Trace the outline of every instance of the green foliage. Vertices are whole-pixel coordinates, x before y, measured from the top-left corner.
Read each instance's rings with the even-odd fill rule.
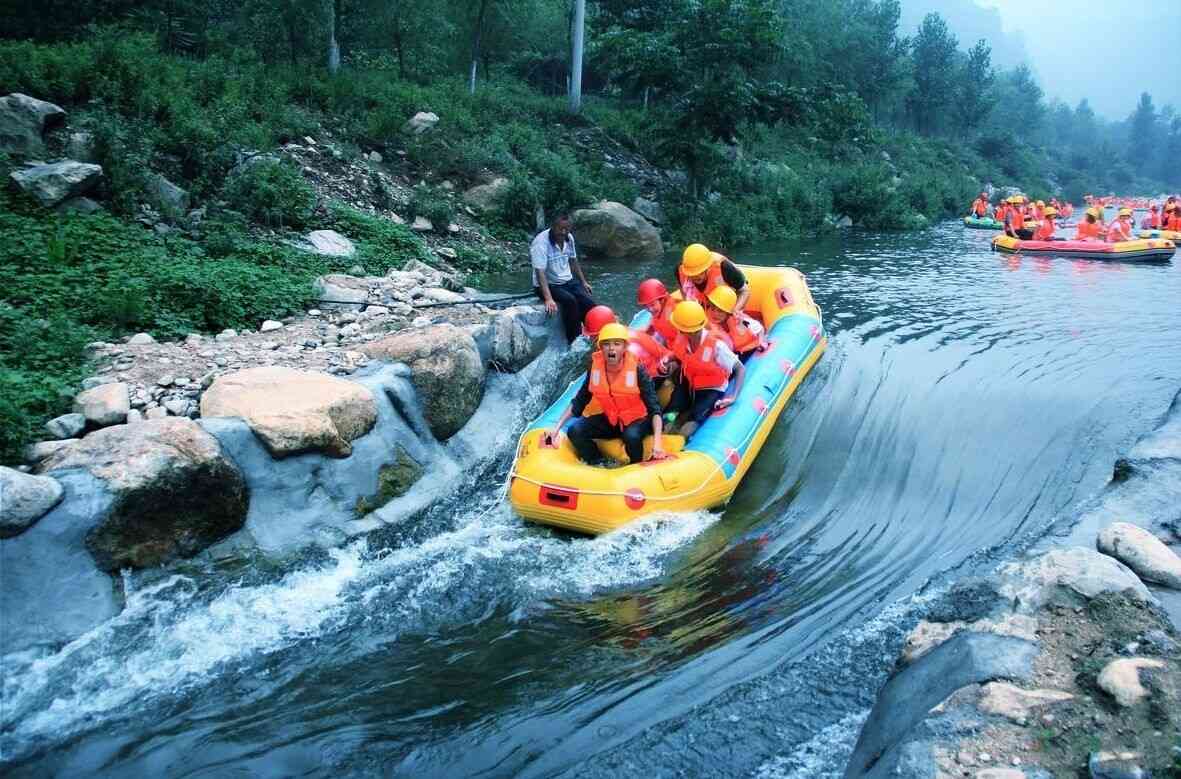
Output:
[[[534,228],[536,208],[541,204],[542,193],[540,187],[526,174],[521,173],[511,176],[509,185],[501,195],[497,204],[496,216],[502,224],[527,230]]]
[[[354,239],[358,244],[358,256],[351,264],[360,263],[369,274],[384,275],[388,270],[402,267],[413,259],[428,260],[430,255],[421,240],[407,227],[381,217],[367,214],[342,204],[334,203],[329,206],[331,224],[338,230]]]
[[[308,222],[315,204],[315,194],[310,184],[305,181],[299,171],[289,164],[270,160],[253,160],[247,162],[228,179],[223,192],[225,198],[232,208],[263,224],[275,227],[301,227]]]
[[[453,209],[450,200],[443,194],[424,184],[419,184],[413,189],[407,213],[410,218],[423,217],[431,222],[436,232],[446,232],[448,225],[452,221]]]

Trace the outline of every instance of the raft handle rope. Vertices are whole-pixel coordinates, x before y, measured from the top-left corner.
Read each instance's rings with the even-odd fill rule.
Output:
[[[724,462],[715,462],[715,466],[701,481],[696,487],[676,495],[648,496],[647,500],[660,501],[673,501],[689,497],[705,489],[712,477],[724,468]],[[518,474],[514,465],[505,481],[502,500],[508,497],[513,479],[518,478],[534,486],[545,487],[546,483]],[[575,491],[582,495],[627,497],[627,491],[609,490],[589,490],[576,488]],[[818,326],[816,332],[808,343],[806,354],[811,354],[814,346],[823,336],[823,321],[820,317],[820,308],[813,299],[813,304],[818,312]],[[756,423],[736,450],[744,449],[763,426]],[[790,374],[785,374],[777,386],[774,394],[778,395],[786,384],[795,376],[796,370]],[[533,430],[526,430],[520,435],[514,454],[514,464],[524,438]],[[710,457],[702,453],[706,458]]]

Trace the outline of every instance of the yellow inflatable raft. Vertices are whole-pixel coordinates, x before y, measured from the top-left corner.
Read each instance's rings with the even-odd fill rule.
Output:
[[[769,349],[748,359],[744,384],[733,405],[706,420],[688,443],[678,436],[665,436],[664,447],[670,459],[611,468],[591,466],[580,461],[564,435],[554,444],[547,435],[586,379],[582,375],[522,434],[510,478],[509,497],[514,510],[529,520],[583,533],[598,534],[613,530],[649,513],[706,509],[724,505],[736,490],[786,404],[827,346],[820,312],[801,273],[792,268],[741,266],[753,291],[745,311],[760,318],[768,329]],[[600,450],[619,462],[627,462],[620,441],[600,442]],[[646,328],[650,316],[644,310],[632,321],[633,328]]]

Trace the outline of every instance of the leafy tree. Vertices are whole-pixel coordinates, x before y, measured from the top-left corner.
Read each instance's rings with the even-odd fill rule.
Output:
[[[1130,152],[1133,164],[1145,173],[1150,172],[1157,162],[1158,134],[1158,116],[1151,95],[1147,92],[1142,92],[1138,103],[1128,120],[1129,130]]]
[[[954,96],[954,67],[958,42],[955,36],[950,32],[944,19],[937,13],[930,13],[925,17],[913,42],[912,55],[914,66],[914,85],[907,102],[916,128],[922,134],[933,134],[938,128],[938,118],[949,106]]]
[[[981,39],[969,51],[962,65],[956,97],[956,116],[959,129],[965,133],[981,126],[991,112],[995,101],[991,91],[995,76],[991,64],[991,49],[985,40]]]

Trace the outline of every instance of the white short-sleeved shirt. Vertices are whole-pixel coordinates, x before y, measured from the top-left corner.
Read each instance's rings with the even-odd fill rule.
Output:
[[[544,271],[548,285],[563,284],[572,280],[570,261],[577,258],[573,235],[568,235],[564,246],[556,248],[550,239],[550,231],[548,228],[533,238],[530,250],[532,267],[537,271]],[[533,273],[533,286],[538,287],[537,273]]]

